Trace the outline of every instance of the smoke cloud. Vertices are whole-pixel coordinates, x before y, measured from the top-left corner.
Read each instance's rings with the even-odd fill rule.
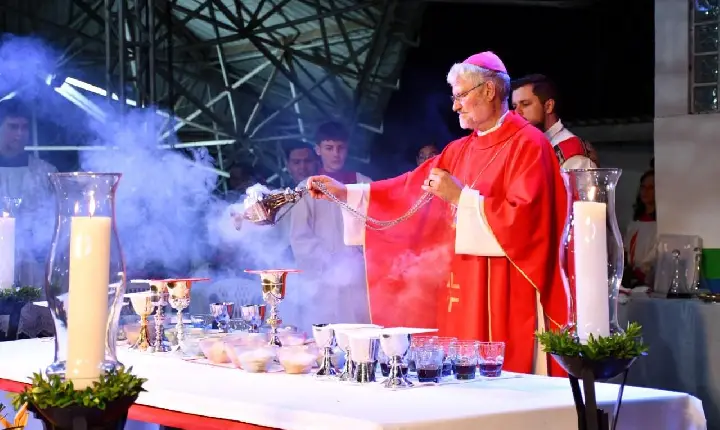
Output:
[[[218,179],[215,162],[205,148],[194,148],[182,151],[164,149],[159,146],[177,143],[176,136],[160,141],[161,132],[172,127],[172,122],[154,108],[136,109],[129,107],[121,114],[117,101],[111,104],[104,98],[70,87],[64,79],[74,73],[71,63],[62,68],[60,55],[39,39],[10,36],[4,36],[0,41],[0,99],[16,99],[34,111],[38,120],[36,140],[40,146],[50,145],[47,141],[66,146],[96,146],[100,149],[72,152],[40,152],[40,158],[50,159],[62,170],[73,170],[122,173],[116,197],[116,223],[129,277],[156,277],[187,276],[199,271],[214,278],[235,276],[243,269],[250,266],[243,257],[249,249],[245,242],[240,242],[240,249],[233,249],[223,265],[230,270],[221,270],[216,262],[219,244],[238,242],[233,235],[238,232],[221,229],[207,229],[208,224],[223,225],[230,203],[214,193]],[[17,239],[40,264],[46,261],[53,232],[56,213],[53,195],[45,195],[43,203],[27,209],[24,218],[25,227],[17,232]],[[266,239],[255,235],[251,254],[264,254],[264,246],[257,245]],[[20,192],[30,195],[36,192],[35,186],[14,187]],[[45,178],[34,178],[41,184]],[[33,279],[34,283],[42,283],[41,279]]]
[[[298,325],[307,331],[311,323],[328,322],[345,322],[357,316],[317,312],[338,306],[343,309],[353,303],[366,302],[362,249],[320,242],[309,254],[294,258],[289,248],[289,225],[294,209],[285,215],[278,226],[259,226],[245,222],[236,230],[230,214],[243,210],[242,201],[229,201],[214,192],[218,181],[215,162],[205,148],[195,148],[183,151],[163,149],[158,145],[176,143],[175,137],[160,142],[158,137],[172,125],[153,108],[137,109],[129,108],[122,114],[116,104],[74,89],[81,96],[71,103],[59,88],[63,85],[64,77],[73,74],[71,66],[58,68],[60,56],[37,39],[5,37],[0,46],[0,98],[16,97],[35,110],[39,125],[39,145],[52,132],[54,141],[62,145],[92,145],[106,148],[99,150],[61,153],[67,166],[59,170],[78,169],[85,171],[122,173],[116,197],[116,225],[130,278],[189,276],[208,276],[213,282],[197,284],[194,288],[190,312],[208,314],[208,302],[231,301],[238,305],[262,303],[259,277],[243,273],[244,269],[302,269],[303,274],[289,276],[286,301],[280,308],[285,323]],[[46,261],[54,227],[55,207],[48,195],[47,204],[35,210],[28,218],[28,237],[18,237],[18,242],[30,243],[38,261]],[[311,219],[319,229],[330,228],[339,216],[340,208],[331,205],[333,217]],[[431,266],[439,257],[425,256],[426,263],[411,266]],[[59,153],[39,152],[42,158],[49,158]],[[251,191],[270,191],[259,185],[251,187]],[[400,258],[396,263],[404,267],[408,262]],[[335,236],[342,240],[342,225]],[[308,263],[295,263],[303,259]]]

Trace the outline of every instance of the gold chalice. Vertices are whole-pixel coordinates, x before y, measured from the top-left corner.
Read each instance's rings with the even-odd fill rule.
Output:
[[[289,269],[276,269],[272,270],[244,270],[247,273],[260,275],[261,281],[263,299],[270,307],[270,314],[267,322],[271,329],[269,344],[272,345],[281,346],[281,341],[277,335],[279,327],[282,323],[278,310],[279,305],[285,297],[286,287],[286,281],[288,273],[299,273],[299,270]]]
[[[179,345],[185,340],[185,335],[183,317],[183,312],[190,304],[192,282],[206,281],[210,278],[185,278],[183,279],[166,279],[162,281],[167,285],[169,296],[169,303],[171,307],[177,311],[176,331],[176,335]]]
[[[131,303],[134,310],[140,317],[140,330],[138,340],[130,349],[137,349],[141,351],[146,351],[151,346],[148,325],[148,318],[152,313],[155,307],[153,302],[151,293],[147,292],[136,293],[128,294]]]

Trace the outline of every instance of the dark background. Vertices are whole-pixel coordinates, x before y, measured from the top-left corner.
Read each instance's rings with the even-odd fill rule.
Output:
[[[562,116],[565,121],[605,118],[623,118],[653,115],[654,73],[654,5],[652,0],[602,0],[583,8],[563,9],[527,6],[489,6],[477,4],[432,3],[427,7],[420,32],[421,45],[411,49],[402,73],[401,88],[392,97],[385,116],[385,133],[378,138],[373,148],[372,171],[383,172],[382,176],[397,174],[412,167],[413,158],[419,147],[434,142],[443,147],[448,141],[464,135],[451,108],[449,88],[445,81],[446,73],[452,65],[477,52],[492,50],[503,60],[512,78],[517,78],[530,73],[542,73],[554,80],[559,88],[563,107]]]

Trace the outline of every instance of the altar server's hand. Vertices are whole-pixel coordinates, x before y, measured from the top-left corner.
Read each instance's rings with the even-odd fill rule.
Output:
[[[429,192],[445,201],[454,205],[458,204],[462,188],[460,181],[444,170],[437,168],[433,168],[429,176],[424,182],[422,186],[422,190]]]
[[[325,189],[341,201],[346,203],[347,197],[347,189],[345,185],[334,179],[327,176],[320,175],[318,176],[312,176],[307,179],[307,189],[312,198],[330,200],[318,187],[318,183],[324,185]]]

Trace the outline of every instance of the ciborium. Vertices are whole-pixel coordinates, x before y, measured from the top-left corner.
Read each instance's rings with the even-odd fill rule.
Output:
[[[259,193],[248,198],[245,203],[246,207],[242,218],[258,225],[274,225],[280,209],[285,205],[297,203],[307,191],[301,188],[294,189],[287,188],[284,190],[267,194]]]
[[[411,338],[410,334],[404,333],[384,333],[380,335],[380,344],[383,351],[389,359],[389,376],[382,383],[384,387],[393,389],[413,387],[413,385],[407,378],[407,373],[403,371],[402,367],[403,363],[403,358],[407,352],[410,346]]]
[[[352,352],[350,346],[349,336],[358,330],[363,329],[380,329],[381,326],[370,324],[333,324],[332,327],[335,332],[336,341],[339,348],[345,352],[345,362],[338,379],[342,381],[351,381],[355,374],[355,367],[352,358]]]
[[[265,317],[266,313],[266,305],[248,305],[240,306],[240,316],[243,321],[247,324],[249,333],[259,333],[259,328],[263,321]]]
[[[154,320],[155,324],[155,330],[152,351],[155,352],[167,352],[171,350],[170,344],[165,335],[164,327],[165,321],[165,307],[168,303],[168,297],[169,295],[166,281],[148,281],[151,288],[152,297],[155,308]]]
[[[362,384],[376,381],[376,366],[380,344],[380,340],[378,339],[377,335],[368,333],[358,329],[357,331],[349,333],[350,348],[352,351],[352,358],[355,368],[353,382]]]
[[[210,312],[218,329],[222,333],[227,333],[230,331],[229,322],[234,310],[234,303],[230,302],[224,302],[220,303],[214,303],[210,304]]]
[[[141,351],[147,351],[151,344],[148,323],[148,318],[152,313],[155,308],[153,301],[152,293],[147,292],[146,292],[128,294],[131,303],[134,310],[140,317],[140,328],[138,340],[135,344],[131,346],[131,349],[137,349]]]
[[[176,336],[178,341],[178,345],[185,340],[185,334],[183,316],[183,312],[190,304],[191,294],[191,290],[193,282],[206,281],[210,278],[186,278],[184,279],[168,279],[164,280],[167,286],[169,294],[169,302],[171,307],[177,311],[176,319]]]
[[[269,345],[281,346],[281,342],[278,336],[278,327],[282,324],[282,320],[279,315],[278,307],[285,297],[287,275],[290,273],[298,273],[298,270],[288,269],[277,269],[273,270],[244,270],[247,273],[260,275],[261,281],[263,301],[270,306],[270,313],[267,322],[271,329],[269,340]]]
[[[332,363],[333,351],[336,342],[334,330],[330,324],[313,324],[312,329],[313,336],[318,347],[322,349],[323,352],[322,359],[319,369],[316,373],[316,376],[335,376],[337,373]]]

